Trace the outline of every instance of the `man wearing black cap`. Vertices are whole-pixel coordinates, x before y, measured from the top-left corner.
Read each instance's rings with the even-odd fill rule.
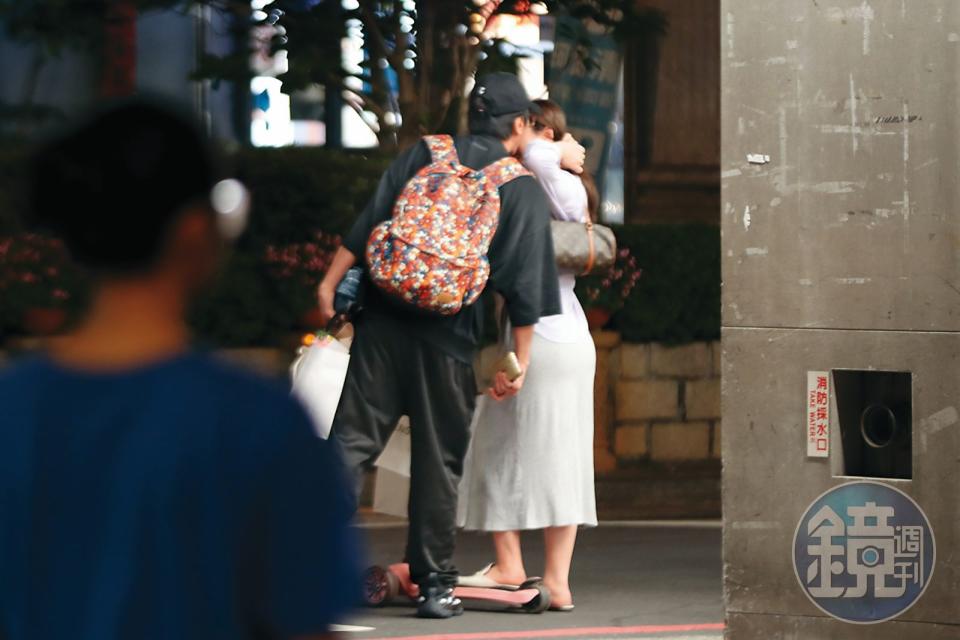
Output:
[[[333,429],[349,465],[361,476],[380,453],[401,415],[410,416],[412,445],[409,527],[406,558],[422,593],[418,616],[444,619],[462,613],[462,604],[451,594],[458,574],[453,562],[458,484],[469,440],[469,432],[477,391],[472,364],[481,336],[482,310],[478,302],[451,316],[433,316],[400,307],[372,286],[368,286],[364,315],[358,323],[350,367]],[[543,191],[531,176],[522,176],[499,187],[500,207],[498,226],[487,254],[490,265],[489,285],[503,296],[513,332],[513,343],[523,371],[527,368],[534,326],[541,317],[561,313],[549,222],[549,206]],[[506,156],[519,156],[533,135],[528,116],[535,108],[516,76],[502,72],[479,79],[470,97],[470,135],[454,139],[461,164],[479,171]],[[432,161],[429,149],[423,142],[402,153],[384,174],[375,195],[352,228],[319,289],[320,307],[327,318],[332,317],[335,286],[364,253],[373,228],[392,217],[395,202],[409,180]],[[523,375],[511,383],[501,372],[489,393],[498,399],[518,393],[523,385]]]

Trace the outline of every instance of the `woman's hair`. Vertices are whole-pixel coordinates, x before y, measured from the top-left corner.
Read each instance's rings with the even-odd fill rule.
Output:
[[[207,199],[216,177],[215,160],[202,135],[187,116],[172,108],[136,99],[110,105],[44,145],[34,159],[30,192],[32,206],[26,222],[32,227],[54,233],[62,239],[77,262],[102,273],[121,274],[149,270],[159,257],[171,226],[182,209],[191,203]]]
[[[554,141],[561,141],[568,132],[565,113],[559,105],[549,100],[540,99],[533,102],[540,108],[540,114],[532,114],[531,119],[534,129],[539,133],[552,128]],[[594,177],[585,169],[579,176],[587,194],[588,206],[588,213],[591,220],[596,221],[598,216],[600,201],[599,192]]]
[[[553,130],[553,139],[558,142],[568,133],[567,128],[566,116],[561,107],[552,101],[543,99],[534,100],[534,104],[540,108],[540,114],[533,114],[531,119],[535,130],[539,133],[549,128]]]
[[[588,171],[584,170],[579,176],[587,194],[587,204],[590,220],[597,222],[598,218],[600,203],[600,196],[597,184],[593,176]]]

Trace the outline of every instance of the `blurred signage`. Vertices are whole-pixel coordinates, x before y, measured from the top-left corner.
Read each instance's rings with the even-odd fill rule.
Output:
[[[566,114],[570,131],[587,149],[587,169],[600,180],[604,174],[608,153],[611,123],[616,113],[621,63],[621,51],[613,37],[601,26],[591,21],[584,21],[566,16],[558,16],[556,24],[555,46],[550,62],[549,86],[551,99],[562,107]]]

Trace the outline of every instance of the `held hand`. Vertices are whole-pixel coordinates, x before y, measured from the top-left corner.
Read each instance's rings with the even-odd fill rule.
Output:
[[[562,140],[556,143],[559,147],[561,168],[572,172],[578,175],[584,172],[585,154],[585,148],[574,139],[572,135],[567,133]]]
[[[522,388],[525,380],[526,373],[526,369],[524,366],[523,374],[511,383],[505,373],[501,371],[496,374],[493,386],[488,390],[488,394],[495,400],[499,402],[505,399],[516,396]]]
[[[328,324],[335,315],[334,306],[335,288],[329,286],[322,282],[318,288],[318,303],[324,325]]]

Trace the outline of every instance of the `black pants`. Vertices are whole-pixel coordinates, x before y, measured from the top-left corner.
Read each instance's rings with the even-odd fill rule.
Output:
[[[455,542],[458,486],[469,441],[469,428],[476,401],[476,383],[472,366],[458,360],[431,345],[404,332],[402,327],[386,318],[369,316],[357,329],[348,372],[332,431],[340,445],[348,467],[356,473],[358,490],[362,483],[363,474],[383,450],[400,417],[407,414],[411,427],[411,480],[408,510],[409,526],[406,555],[414,582],[424,584],[430,574],[437,574],[440,584],[451,585],[456,582],[457,572],[452,561]]]

